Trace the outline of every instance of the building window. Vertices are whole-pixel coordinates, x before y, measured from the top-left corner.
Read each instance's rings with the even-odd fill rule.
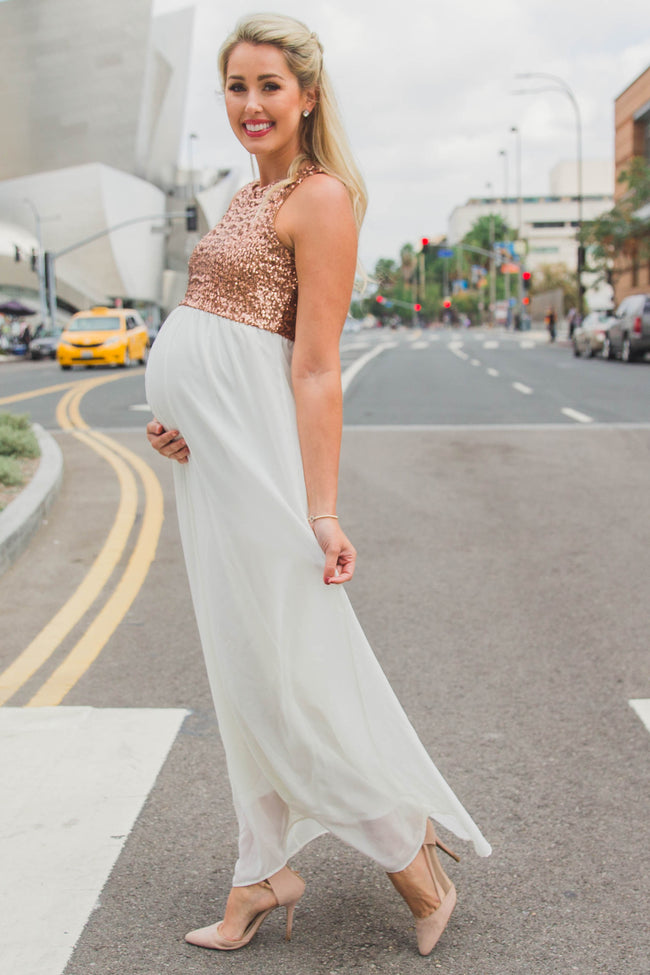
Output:
[[[565,228],[565,221],[548,221],[546,222],[533,222],[531,226],[535,229],[548,229]]]

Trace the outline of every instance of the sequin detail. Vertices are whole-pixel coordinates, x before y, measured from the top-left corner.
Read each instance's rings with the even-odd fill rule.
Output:
[[[295,181],[267,197],[268,187],[261,187],[258,181],[249,184],[236,194],[220,223],[197,243],[189,262],[189,283],[182,304],[239,322],[274,332],[294,341],[298,293],[298,283],[293,253],[278,239],[274,224],[276,214],[293,189],[308,176],[322,171],[311,165],[302,171]]]

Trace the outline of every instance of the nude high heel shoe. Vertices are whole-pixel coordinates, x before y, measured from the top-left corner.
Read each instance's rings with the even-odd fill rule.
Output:
[[[453,883],[445,873],[437,857],[436,846],[445,851],[449,856],[459,862],[459,857],[437,838],[433,825],[429,819],[423,846],[427,862],[440,905],[431,915],[422,919],[416,919],[416,933],[419,953],[424,956],[430,954],[443,932],[448,922],[456,904],[456,891]]]
[[[260,912],[251,919],[244,931],[241,938],[235,941],[231,941],[221,936],[219,929],[221,922],[189,932],[185,937],[186,942],[202,947],[221,950],[235,950],[245,946],[250,942],[267,916],[278,906],[286,906],[287,912],[286,941],[291,940],[293,917],[295,907],[305,891],[305,881],[297,874],[286,866],[261,883],[268,885],[275,895],[277,902],[275,906]]]

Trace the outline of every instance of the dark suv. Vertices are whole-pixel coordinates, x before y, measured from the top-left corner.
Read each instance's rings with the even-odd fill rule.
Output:
[[[604,358],[613,358],[619,356],[623,361],[630,362],[643,357],[650,349],[650,294],[630,295],[623,300],[617,309],[606,334],[602,353]]]

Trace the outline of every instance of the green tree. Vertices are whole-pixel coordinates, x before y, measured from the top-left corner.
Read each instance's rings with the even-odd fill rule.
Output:
[[[516,236],[499,214],[490,214],[479,217],[462,239],[463,244],[480,248],[491,252],[492,242],[511,240]]]
[[[634,157],[627,168],[619,174],[618,182],[626,185],[626,190],[611,210],[607,211],[583,228],[583,243],[589,245],[588,256],[588,270],[600,273],[601,278],[610,276],[616,260],[622,256],[632,260],[642,261],[650,259],[650,165],[641,157]]]

